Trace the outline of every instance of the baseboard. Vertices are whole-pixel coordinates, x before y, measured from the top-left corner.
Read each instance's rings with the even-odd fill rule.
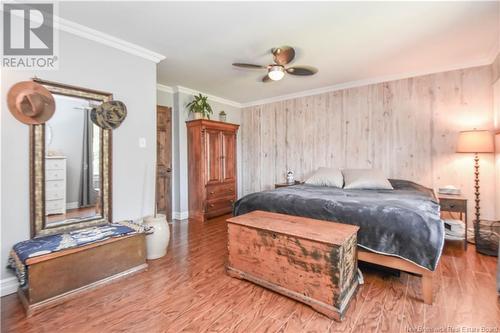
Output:
[[[188,211],[185,211],[181,212],[173,212],[172,214],[172,218],[176,220],[183,220],[188,218],[189,217],[189,213]]]
[[[75,209],[79,208],[79,203],[77,202],[69,202],[67,203],[66,204],[66,209],[69,210],[71,209]]]
[[[19,284],[17,278],[15,277],[9,277],[4,279],[0,280],[0,294],[2,297],[16,292],[18,288]]]

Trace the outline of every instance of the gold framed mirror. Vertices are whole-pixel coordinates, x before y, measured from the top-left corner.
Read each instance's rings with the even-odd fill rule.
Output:
[[[90,110],[101,103],[112,100],[111,93],[82,88],[34,78],[33,80],[47,88],[53,94],[56,104],[56,111],[53,117],[43,125],[30,125],[30,184],[31,238],[65,232],[83,228],[105,224],[112,221],[112,131],[95,126],[90,118]]]

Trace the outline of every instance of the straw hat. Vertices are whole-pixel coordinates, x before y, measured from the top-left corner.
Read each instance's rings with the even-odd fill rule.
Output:
[[[115,129],[120,126],[126,117],[127,111],[125,104],[123,102],[114,100],[114,101],[105,102],[91,110],[91,120],[98,126],[104,129]]]
[[[17,83],[10,88],[7,95],[7,102],[9,110],[16,119],[23,123],[30,125],[42,124],[49,120],[53,115],[55,111],[55,102],[51,93],[44,86],[32,81],[25,81]]]

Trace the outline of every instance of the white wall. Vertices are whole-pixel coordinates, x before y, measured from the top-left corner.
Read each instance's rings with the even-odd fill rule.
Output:
[[[157,89],[157,105],[171,107],[173,106],[173,93],[164,91],[165,90]]]
[[[173,218],[186,218],[188,215],[188,173],[187,150],[187,132],[185,122],[190,118],[186,106],[192,99],[192,95],[181,92],[176,92],[173,96],[173,154],[173,189],[172,196]],[[214,101],[208,100],[214,112],[212,119],[218,121],[218,113],[223,110],[227,113],[227,122],[241,124],[241,109]],[[241,139],[240,134],[238,131],[237,146],[237,158],[238,178],[241,179]],[[241,196],[241,181],[238,181],[238,195]]]
[[[29,160],[28,156],[29,138],[28,126],[20,123],[12,117],[6,106],[6,95],[9,88],[17,82],[27,80],[35,75],[43,79],[105,91],[113,93],[115,99],[123,101],[127,105],[128,115],[123,124],[113,132],[113,220],[134,219],[152,213],[154,206],[154,183],[153,168],[156,157],[156,64],[152,62],[83,38],[60,32],[60,40],[59,69],[54,71],[12,71],[2,70],[1,82],[2,106],[0,123],[1,131],[1,279],[11,276],[5,268],[9,251],[15,243],[29,238],[30,223],[29,214]],[[146,148],[139,148],[138,143],[139,136],[146,138],[147,144]]]

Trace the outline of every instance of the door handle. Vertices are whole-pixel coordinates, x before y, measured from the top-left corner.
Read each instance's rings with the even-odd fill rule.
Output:
[[[157,171],[158,175],[161,176],[165,176],[170,173],[171,173],[171,169],[161,169]]]

